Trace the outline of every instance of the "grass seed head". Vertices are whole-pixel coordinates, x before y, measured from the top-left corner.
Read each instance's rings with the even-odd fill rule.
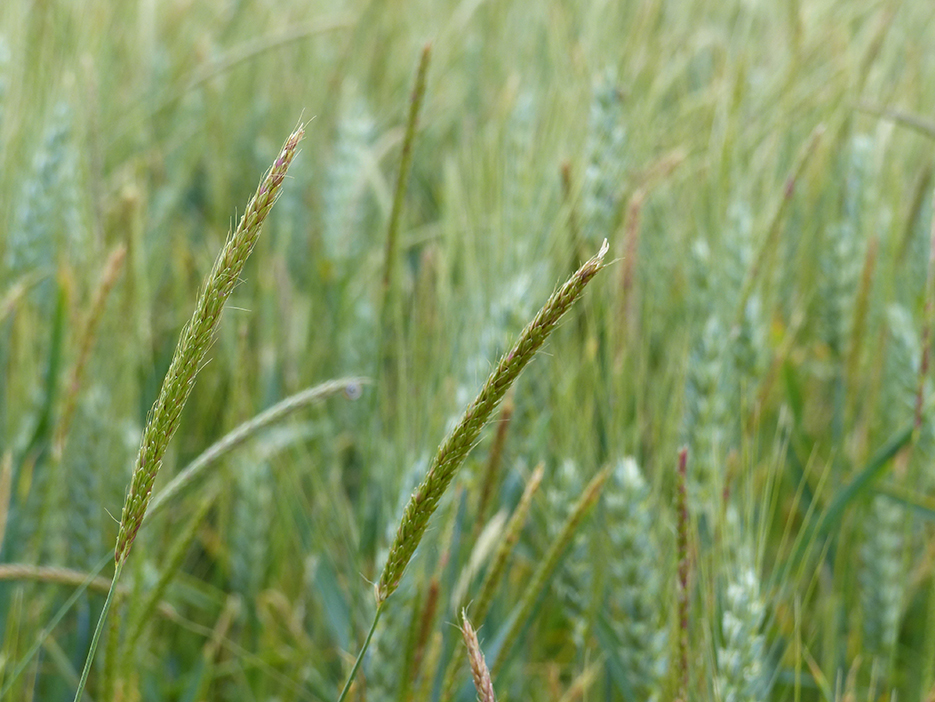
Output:
[[[258,239],[263,223],[279,194],[284,179],[305,131],[300,125],[291,135],[250,201],[238,226],[221,251],[205,284],[192,317],[184,328],[159,394],[143,432],[140,449],[123,509],[115,551],[115,560],[119,565],[125,561],[146,513],[152,494],[153,485],[168,445],[178,426],[181,415],[213,338],[224,306],[238,281],[247,259]]]
[[[427,527],[429,519],[437,507],[439,501],[470,450],[476,442],[481,430],[509,388],[555,328],[563,315],[581,295],[589,282],[603,266],[608,244],[605,240],[598,254],[587,261],[553,294],[535,317],[523,331],[513,348],[503,356],[475,399],[467,408],[458,423],[441,444],[424,479],[412,495],[405,510],[381,577],[375,589],[377,602],[380,606],[395,590]]]

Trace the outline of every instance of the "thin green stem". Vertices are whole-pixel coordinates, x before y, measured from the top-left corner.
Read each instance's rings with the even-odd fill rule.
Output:
[[[734,328],[739,328],[749,299],[758,280],[761,269],[769,270],[772,259],[776,251],[779,238],[782,232],[782,225],[797,184],[801,179],[809,162],[816,151],[825,130],[824,125],[819,124],[811,133],[808,139],[802,147],[779,195],[769,222],[767,233],[743,282],[734,323]]]
[[[347,377],[327,381],[299,392],[284,399],[261,413],[239,425],[213,444],[182,470],[152,499],[144,519],[145,524],[169,504],[171,500],[187,489],[208,467],[214,464],[221,458],[263,430],[289,415],[303,408],[317,403],[335,394],[342,392],[350,399],[356,398],[361,393],[361,386],[370,382],[367,377]]]
[[[383,603],[377,606],[371,626],[367,636],[356,659],[353,667],[339,697],[337,702],[344,702],[346,697],[355,678],[364,656],[369,647],[383,608]]]
[[[43,628],[33,645],[7,680],[0,692],[0,699],[4,698],[18,679],[26,669],[33,658],[48,636],[95,579],[100,572],[112,558],[112,552],[108,552],[62,605],[47,626]]]
[[[404,137],[397,181],[388,228],[382,285],[385,297],[393,281],[393,273],[396,255],[398,233],[412,158],[412,148],[418,123],[418,116],[425,94],[427,70],[431,51],[431,44],[426,44],[422,51],[410,103],[410,108]]]
[[[418,116],[424,99],[428,66],[431,53],[431,44],[426,44],[422,51],[411,96],[396,185],[387,231],[381,289],[382,301],[380,335],[377,358],[381,371],[384,381],[381,385],[385,397],[395,398],[399,388],[404,386],[403,372],[401,362],[403,356],[398,344],[403,326],[394,294],[394,272],[398,255],[398,236],[412,160],[412,150],[418,123]]]
[[[534,606],[548,580],[552,575],[581,523],[597,500],[603,486],[610,474],[610,469],[606,467],[591,479],[566,519],[560,531],[549,547],[530,579],[516,607],[497,657],[491,669],[492,676],[497,677],[502,670],[512,649],[529,621]]]
[[[87,680],[95,655],[98,646],[101,633],[105,624],[107,615],[112,604],[117,588],[118,581],[125,561],[117,561],[110,589],[109,590],[94,633],[74,698],[74,702],[78,702],[81,700]]]

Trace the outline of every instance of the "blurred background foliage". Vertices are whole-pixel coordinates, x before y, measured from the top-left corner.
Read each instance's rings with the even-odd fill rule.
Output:
[[[308,119],[307,134],[186,410],[156,489],[225,433],[291,393],[339,375],[367,375],[361,398],[335,397],[261,433],[142,529],[89,689],[91,700],[334,700],[373,616],[373,588],[405,501],[447,428],[548,293],[607,238],[615,258],[518,383],[498,426],[489,428],[452,487],[383,619],[355,690],[356,699],[440,700],[450,657],[464,657],[455,623],[462,604],[470,604],[535,465],[546,474],[486,619],[475,622],[501,697],[537,699],[672,699],[687,673],[691,700],[933,698],[935,681],[934,511],[930,374],[922,359],[932,320],[927,289],[932,187],[935,7],[925,2],[616,1],[524,3],[487,0],[387,2],[7,0],[0,4],[0,623],[0,700],[70,700],[102,599],[93,586],[52,621],[82,578],[107,564],[141,429],[203,279],[232,224],[291,128]],[[500,650],[525,587],[587,483],[604,465],[613,468],[600,501],[580,525],[511,650]],[[388,292],[382,286],[388,224],[416,64],[427,41],[433,51],[399,233],[398,262]],[[683,444],[689,448],[689,618],[683,632],[676,608],[676,455]],[[94,299],[108,256],[123,246],[127,255],[93,326]],[[78,384],[70,384],[84,344],[92,349]],[[463,665],[453,695],[474,697]],[[689,643],[686,674],[674,648],[684,633]]]

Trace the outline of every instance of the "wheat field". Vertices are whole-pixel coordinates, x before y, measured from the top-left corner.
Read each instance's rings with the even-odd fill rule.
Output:
[[[153,0],[2,0],[0,21],[0,702],[92,701],[455,702],[506,700],[699,702],[935,700],[935,415],[931,352],[934,296],[935,5],[920,1],[596,0],[592,2]]]

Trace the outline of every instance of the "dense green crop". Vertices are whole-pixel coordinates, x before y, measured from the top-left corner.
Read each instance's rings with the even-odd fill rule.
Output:
[[[0,702],[71,700],[90,659],[85,700],[325,700],[432,702],[475,699],[705,701],[935,699],[935,415],[930,354],[935,293],[932,225],[935,10],[926,2],[789,1],[397,2],[0,0]]]

